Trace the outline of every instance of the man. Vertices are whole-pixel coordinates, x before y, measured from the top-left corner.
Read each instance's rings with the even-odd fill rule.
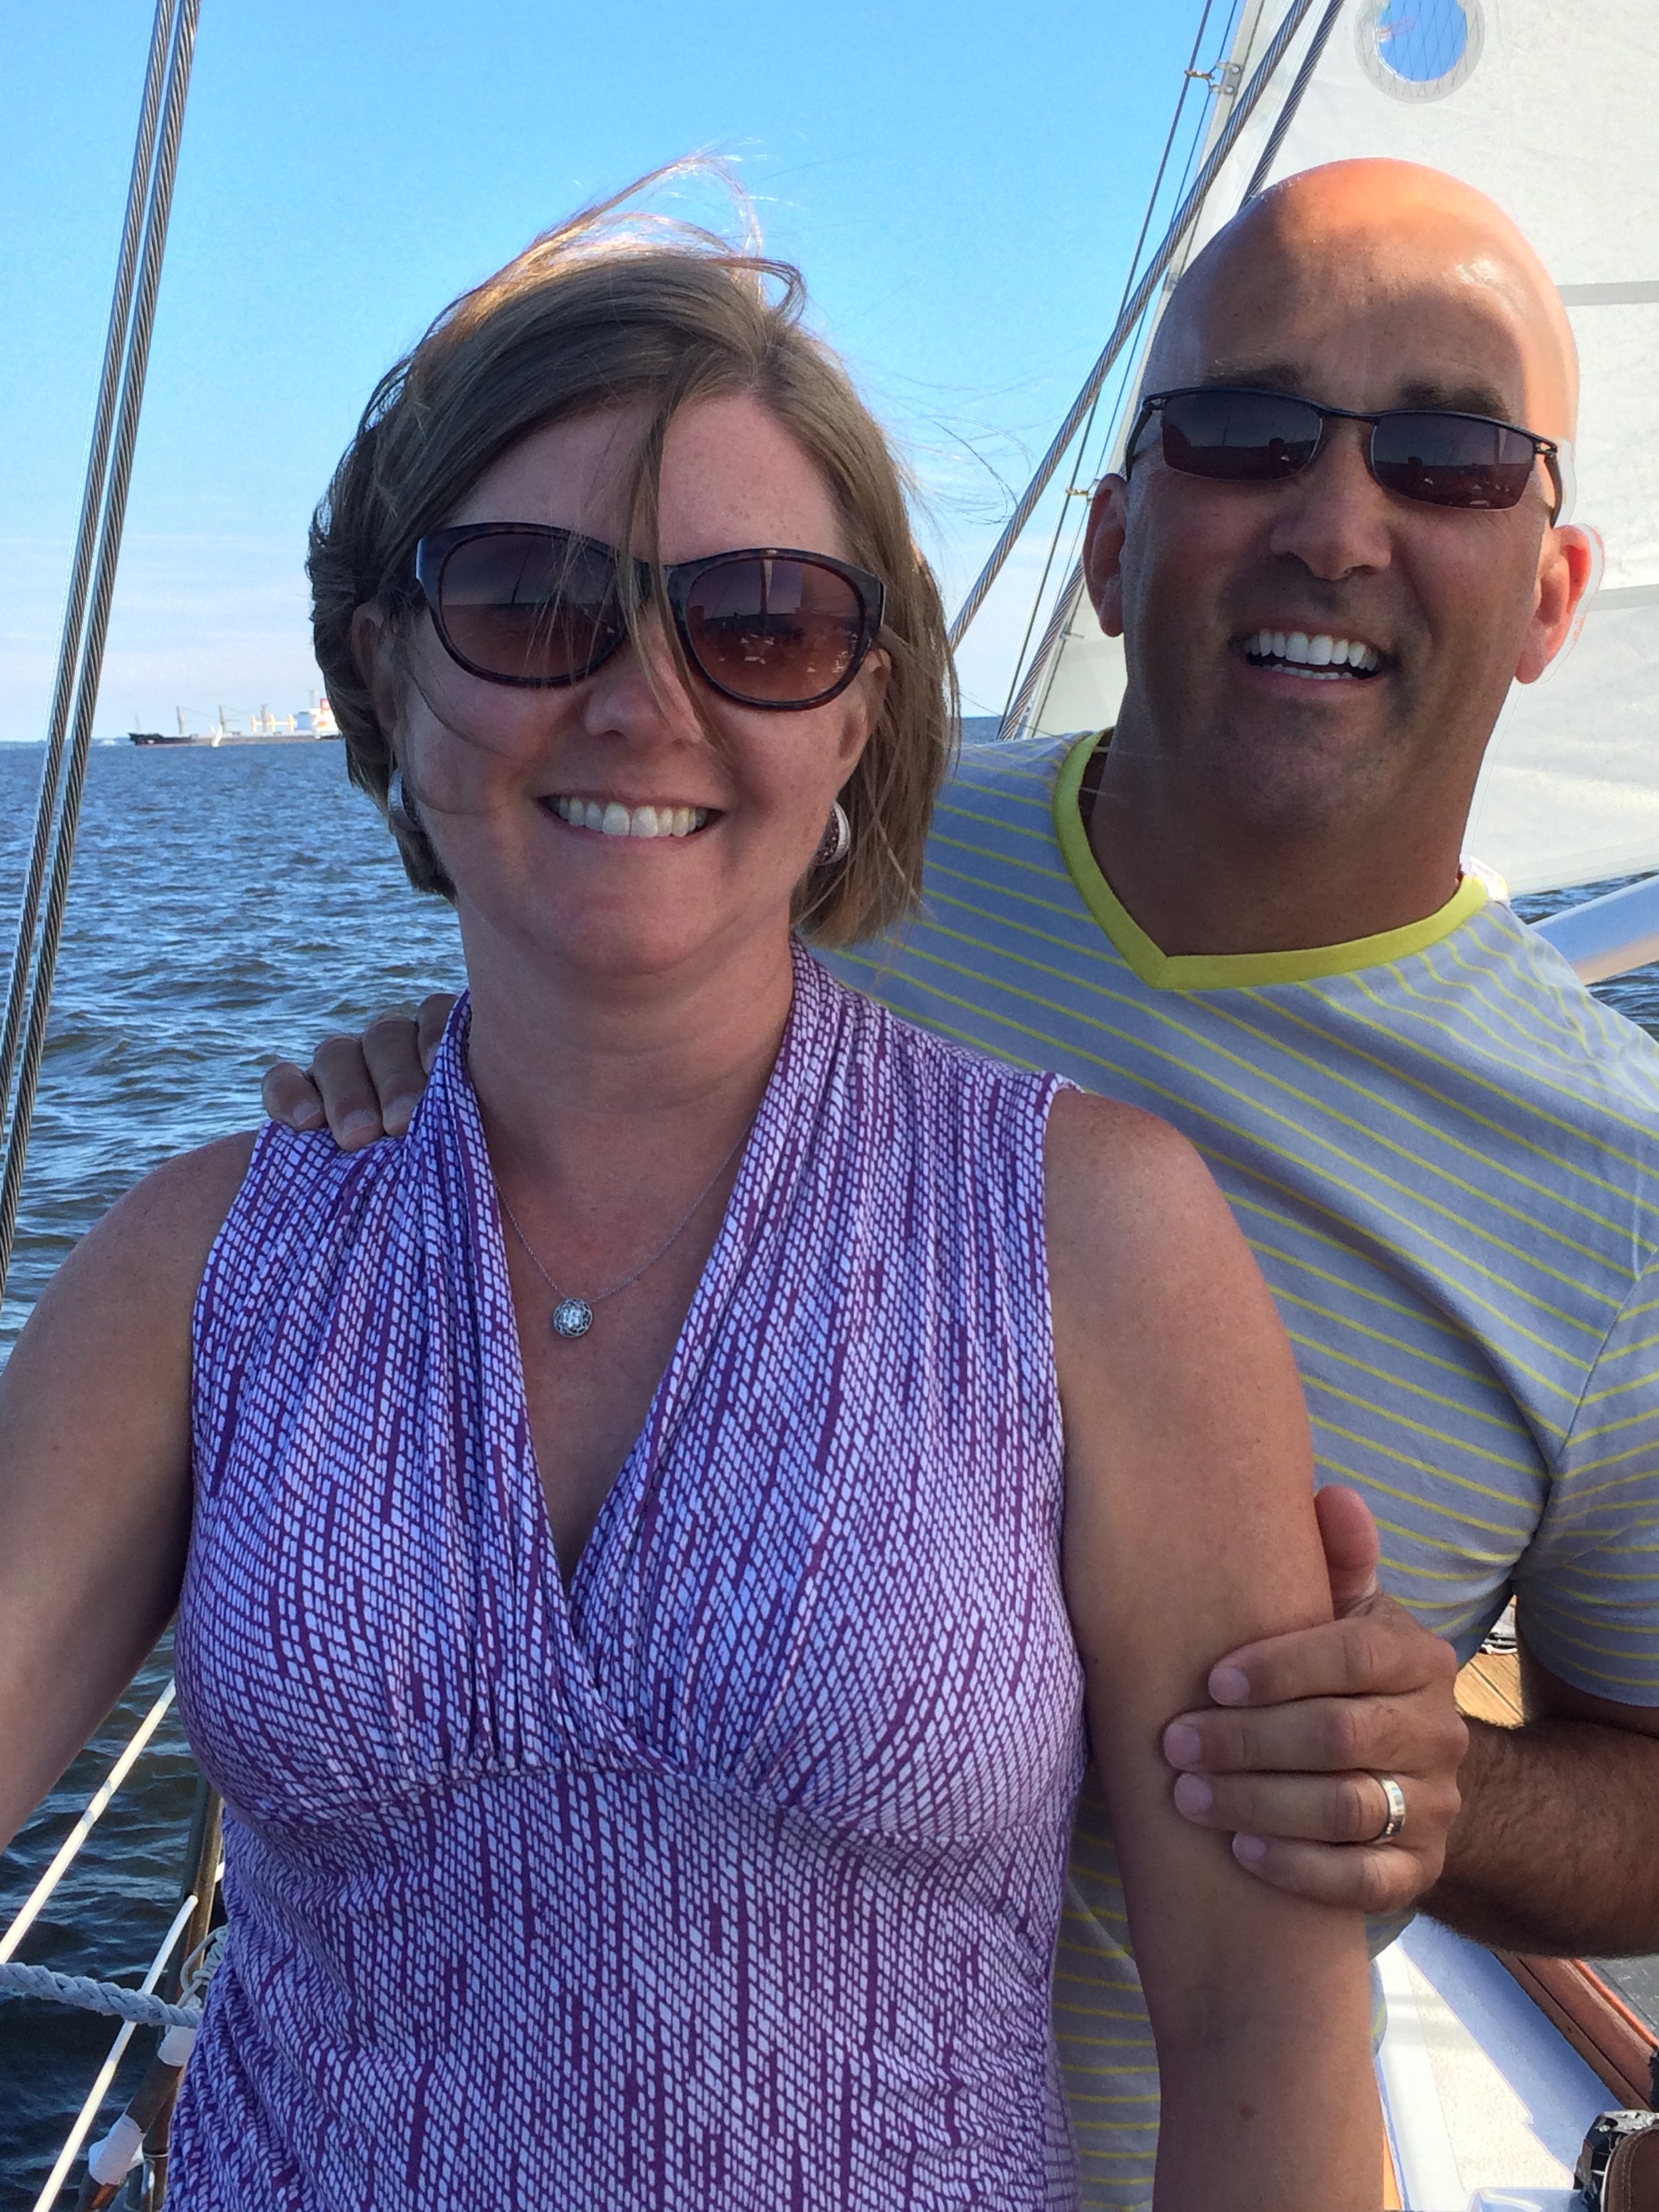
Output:
[[[1192,264],[1158,329],[1125,474],[1104,482],[1091,508],[1085,572],[1103,627],[1124,636],[1128,686],[1110,742],[1037,740],[970,752],[943,802],[928,854],[926,914],[904,938],[844,960],[848,976],[930,1026],[1159,1112],[1195,1140],[1238,1214],[1292,1337],[1324,1480],[1358,1490],[1382,1527],[1383,1582],[1416,1619],[1369,1596],[1366,1534],[1341,1492],[1321,1499],[1342,1620],[1235,1656],[1210,1678],[1217,1708],[1174,1723],[1164,1738],[1183,1812],[1235,1835],[1235,1852],[1264,1879],[1378,1911],[1400,1909],[1434,1871],[1432,1835],[1460,1748],[1440,1634],[1466,1658],[1515,1592],[1528,1720],[1513,1733],[1472,1723],[1460,1814],[1427,1909],[1480,1941],[1563,1954],[1659,1949],[1659,1048],[1592,1001],[1546,945],[1459,873],[1459,844],[1484,750],[1511,680],[1534,681],[1567,641],[1591,568],[1588,540],[1561,519],[1560,453],[1573,433],[1577,380],[1569,326],[1541,264],[1498,209],[1449,178],[1403,165],[1354,161],[1289,179],[1240,215]],[[1156,2147],[1156,2077],[1101,1808],[1083,1804],[1054,2002],[1090,2204],[1144,2206]],[[317,1064],[337,1130],[354,1110],[380,1128],[361,1056],[337,1043]],[[380,1097],[419,1088],[405,1029],[372,1040]],[[315,1097],[295,1070],[273,1072],[267,1103],[298,1119]]]

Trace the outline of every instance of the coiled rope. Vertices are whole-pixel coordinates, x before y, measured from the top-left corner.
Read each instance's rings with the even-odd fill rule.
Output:
[[[196,2029],[201,2022],[204,1991],[224,1959],[229,1929],[222,1923],[199,1942],[180,1967],[180,2000],[171,2003],[155,1996],[147,1989],[137,1990],[92,1978],[66,1975],[45,1967],[13,1961],[0,1962],[0,1996],[31,1997],[64,2004],[142,2027]],[[165,1956],[197,1901],[193,1896],[184,1900],[161,1957]]]
[[[202,2004],[196,2000],[173,2004],[146,1992],[88,1978],[61,1974],[44,1967],[9,1961],[0,1963],[0,1996],[29,1997],[58,2002],[145,2027],[198,2027],[202,2015]]]

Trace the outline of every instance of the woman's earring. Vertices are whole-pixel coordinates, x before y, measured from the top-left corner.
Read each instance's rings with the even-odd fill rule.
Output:
[[[388,817],[394,829],[410,837],[422,836],[423,830],[413,801],[406,790],[401,765],[394,767],[388,787],[386,805]]]
[[[823,837],[815,855],[815,865],[820,867],[833,867],[843,862],[851,848],[852,836],[849,816],[838,799],[833,803],[830,819]]]

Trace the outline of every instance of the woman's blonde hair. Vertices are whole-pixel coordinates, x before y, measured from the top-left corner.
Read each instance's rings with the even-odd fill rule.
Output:
[[[900,465],[836,356],[800,325],[805,292],[798,271],[688,223],[624,211],[660,172],[546,233],[496,274],[453,302],[378,385],[312,525],[309,560],[316,655],[347,750],[349,775],[385,809],[393,753],[352,651],[352,615],[370,602],[402,621],[417,606],[412,560],[418,538],[443,523],[495,459],[535,428],[611,405],[641,404],[649,411],[636,459],[633,508],[654,552],[657,482],[666,426],[678,408],[711,396],[747,392],[763,403],[820,468],[842,513],[847,558],[883,580],[886,605],[878,641],[890,665],[884,705],[857,769],[841,794],[852,829],[849,854],[838,866],[812,866],[795,897],[796,926],[824,945],[847,944],[889,927],[915,903],[931,810],[953,745],[957,697],[938,585],[912,538]],[[453,894],[434,848],[418,828],[392,822],[407,872],[417,889]]]

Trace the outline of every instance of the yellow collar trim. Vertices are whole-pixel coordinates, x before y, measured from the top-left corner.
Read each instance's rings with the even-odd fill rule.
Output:
[[[1132,918],[1109,886],[1096,860],[1080,814],[1079,791],[1087,764],[1103,733],[1094,731],[1080,739],[1067,756],[1056,781],[1053,805],[1055,829],[1071,879],[1090,913],[1137,976],[1153,990],[1212,990],[1311,981],[1379,965],[1422,951],[1450,934],[1487,902],[1485,887],[1473,876],[1464,876],[1452,898],[1437,912],[1416,922],[1372,936],[1334,945],[1279,952],[1182,956],[1166,956]]]

